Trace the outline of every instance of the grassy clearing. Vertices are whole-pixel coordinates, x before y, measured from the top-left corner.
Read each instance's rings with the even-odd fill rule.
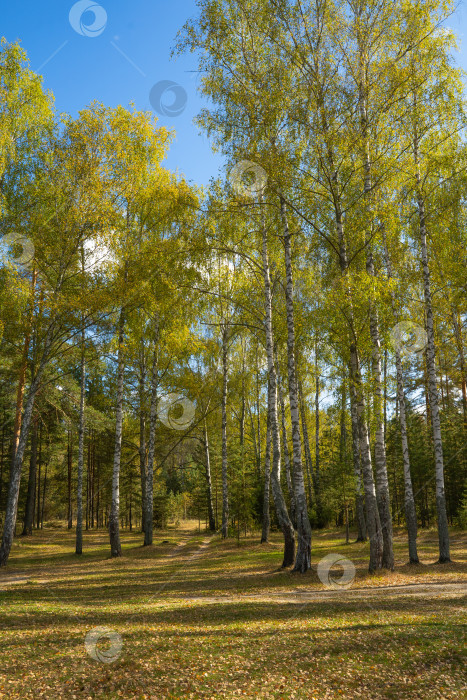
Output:
[[[193,522],[178,531],[156,532],[154,547],[143,549],[139,532],[122,534],[124,556],[119,560],[109,559],[107,533],[86,533],[84,555],[80,559],[73,554],[73,536],[65,530],[43,531],[26,540],[16,539],[8,570],[0,573],[1,628],[0,663],[0,697],[11,698],[245,698],[461,698],[465,692],[465,585],[467,581],[467,534],[453,532],[452,565],[436,565],[437,537],[433,530],[420,535],[421,566],[406,566],[406,540],[402,532],[396,535],[396,569],[393,573],[367,574],[368,545],[344,544],[341,533],[328,530],[313,537],[313,569],[304,576],[278,570],[281,562],[280,536],[274,533],[271,544],[260,546],[256,537],[226,542],[198,533]],[[317,577],[316,563],[329,552],[339,552],[355,564],[357,572],[351,589],[334,591],[325,587]],[[96,626],[109,628],[122,638],[122,651],[114,663],[102,663],[90,657],[84,645],[85,635]],[[98,653],[113,652],[109,639],[97,644]]]

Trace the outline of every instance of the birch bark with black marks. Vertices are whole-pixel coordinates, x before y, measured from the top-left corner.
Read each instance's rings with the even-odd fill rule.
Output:
[[[224,321],[222,329],[222,405],[221,409],[222,411],[222,526],[221,530],[223,539],[228,537],[229,511],[228,484],[228,464],[227,441],[227,400],[228,378],[228,327]]]
[[[311,528],[307,510],[307,504],[302,463],[298,388],[296,371],[295,352],[295,336],[293,280],[292,262],[290,233],[287,218],[285,201],[281,198],[280,206],[283,229],[283,237],[286,273],[286,286],[285,290],[287,323],[287,356],[289,395],[292,431],[293,455],[293,476],[296,510],[298,543],[294,570],[304,573],[311,567]]]
[[[435,459],[436,497],[439,550],[439,563],[445,563],[450,561],[450,546],[445,494],[443,444],[442,440],[436,370],[436,351],[434,331],[432,298],[430,272],[428,257],[425,203],[421,185],[419,158],[419,146],[417,133],[415,133],[414,142],[414,155],[416,171],[418,216],[423,275],[424,299],[427,338],[426,359],[428,378],[428,388]]]

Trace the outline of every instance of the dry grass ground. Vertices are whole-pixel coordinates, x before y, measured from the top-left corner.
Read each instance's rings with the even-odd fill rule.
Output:
[[[436,565],[437,537],[434,531],[422,532],[418,540],[422,565],[407,566],[405,534],[396,533],[396,571],[367,575],[368,544],[345,543],[340,532],[330,530],[313,535],[313,569],[304,576],[281,570],[281,535],[273,533],[270,545],[258,545],[259,536],[225,542],[197,531],[194,523],[185,523],[183,529],[155,533],[155,546],[143,549],[139,532],[122,534],[123,558],[110,560],[106,532],[85,533],[85,554],[80,558],[73,553],[73,535],[64,529],[46,530],[15,542],[8,569],[0,571],[0,697],[5,698],[197,698],[290,698],[451,699],[465,697],[465,596],[467,588],[467,533],[452,532],[452,565]],[[357,572],[351,588],[335,590],[324,586],[316,573],[317,562],[330,553],[339,553],[354,563]],[[85,636],[96,627],[109,627],[111,638],[97,643],[95,656],[118,656],[111,664],[92,658],[85,647]]]

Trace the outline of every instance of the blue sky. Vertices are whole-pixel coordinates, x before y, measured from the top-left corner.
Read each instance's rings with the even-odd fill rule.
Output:
[[[57,110],[76,115],[77,111],[96,99],[110,106],[134,102],[138,109],[151,110],[159,117],[159,123],[177,130],[177,137],[166,162],[168,167],[180,170],[188,179],[200,184],[207,184],[210,178],[216,175],[221,163],[220,156],[213,154],[207,138],[199,133],[192,121],[203,104],[196,91],[197,81],[195,56],[188,55],[175,59],[169,59],[177,32],[188,18],[196,13],[195,0],[176,0],[170,3],[157,0],[101,0],[96,14],[84,7],[98,4],[93,0],[81,0],[70,19],[70,10],[74,5],[73,0],[22,0],[2,5],[0,32],[9,41],[20,39],[29,57],[32,69],[44,76],[44,85],[54,93]],[[462,4],[448,23],[457,33],[462,41],[467,27],[467,9]],[[176,95],[166,88],[170,81],[180,86],[172,114],[160,114],[161,109],[169,112]],[[467,70],[467,50],[463,46],[458,61]],[[157,104],[158,113],[151,104],[150,95],[154,85],[152,102]],[[161,99],[156,103],[157,96],[165,86]]]

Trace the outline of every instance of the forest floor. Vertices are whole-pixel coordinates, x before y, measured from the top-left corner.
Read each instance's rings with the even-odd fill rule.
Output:
[[[396,570],[368,575],[368,544],[346,543],[338,530],[313,533],[312,568],[305,576],[281,569],[281,533],[272,533],[270,544],[259,545],[259,534],[224,542],[197,530],[197,522],[186,522],[181,528],[155,532],[153,547],[143,547],[140,532],[122,532],[123,558],[110,559],[107,532],[85,532],[83,557],[75,556],[72,530],[46,529],[15,541],[7,569],[0,570],[0,698],[105,698],[198,699],[221,698],[328,699],[341,698],[442,700],[466,697],[465,637],[467,578],[467,532],[451,531],[451,564],[436,565],[437,535],[433,530],[419,532],[420,566],[408,566],[406,536],[399,530],[395,537]],[[316,566],[324,556],[337,553],[354,564],[356,575],[350,587],[335,589],[321,583]]]

